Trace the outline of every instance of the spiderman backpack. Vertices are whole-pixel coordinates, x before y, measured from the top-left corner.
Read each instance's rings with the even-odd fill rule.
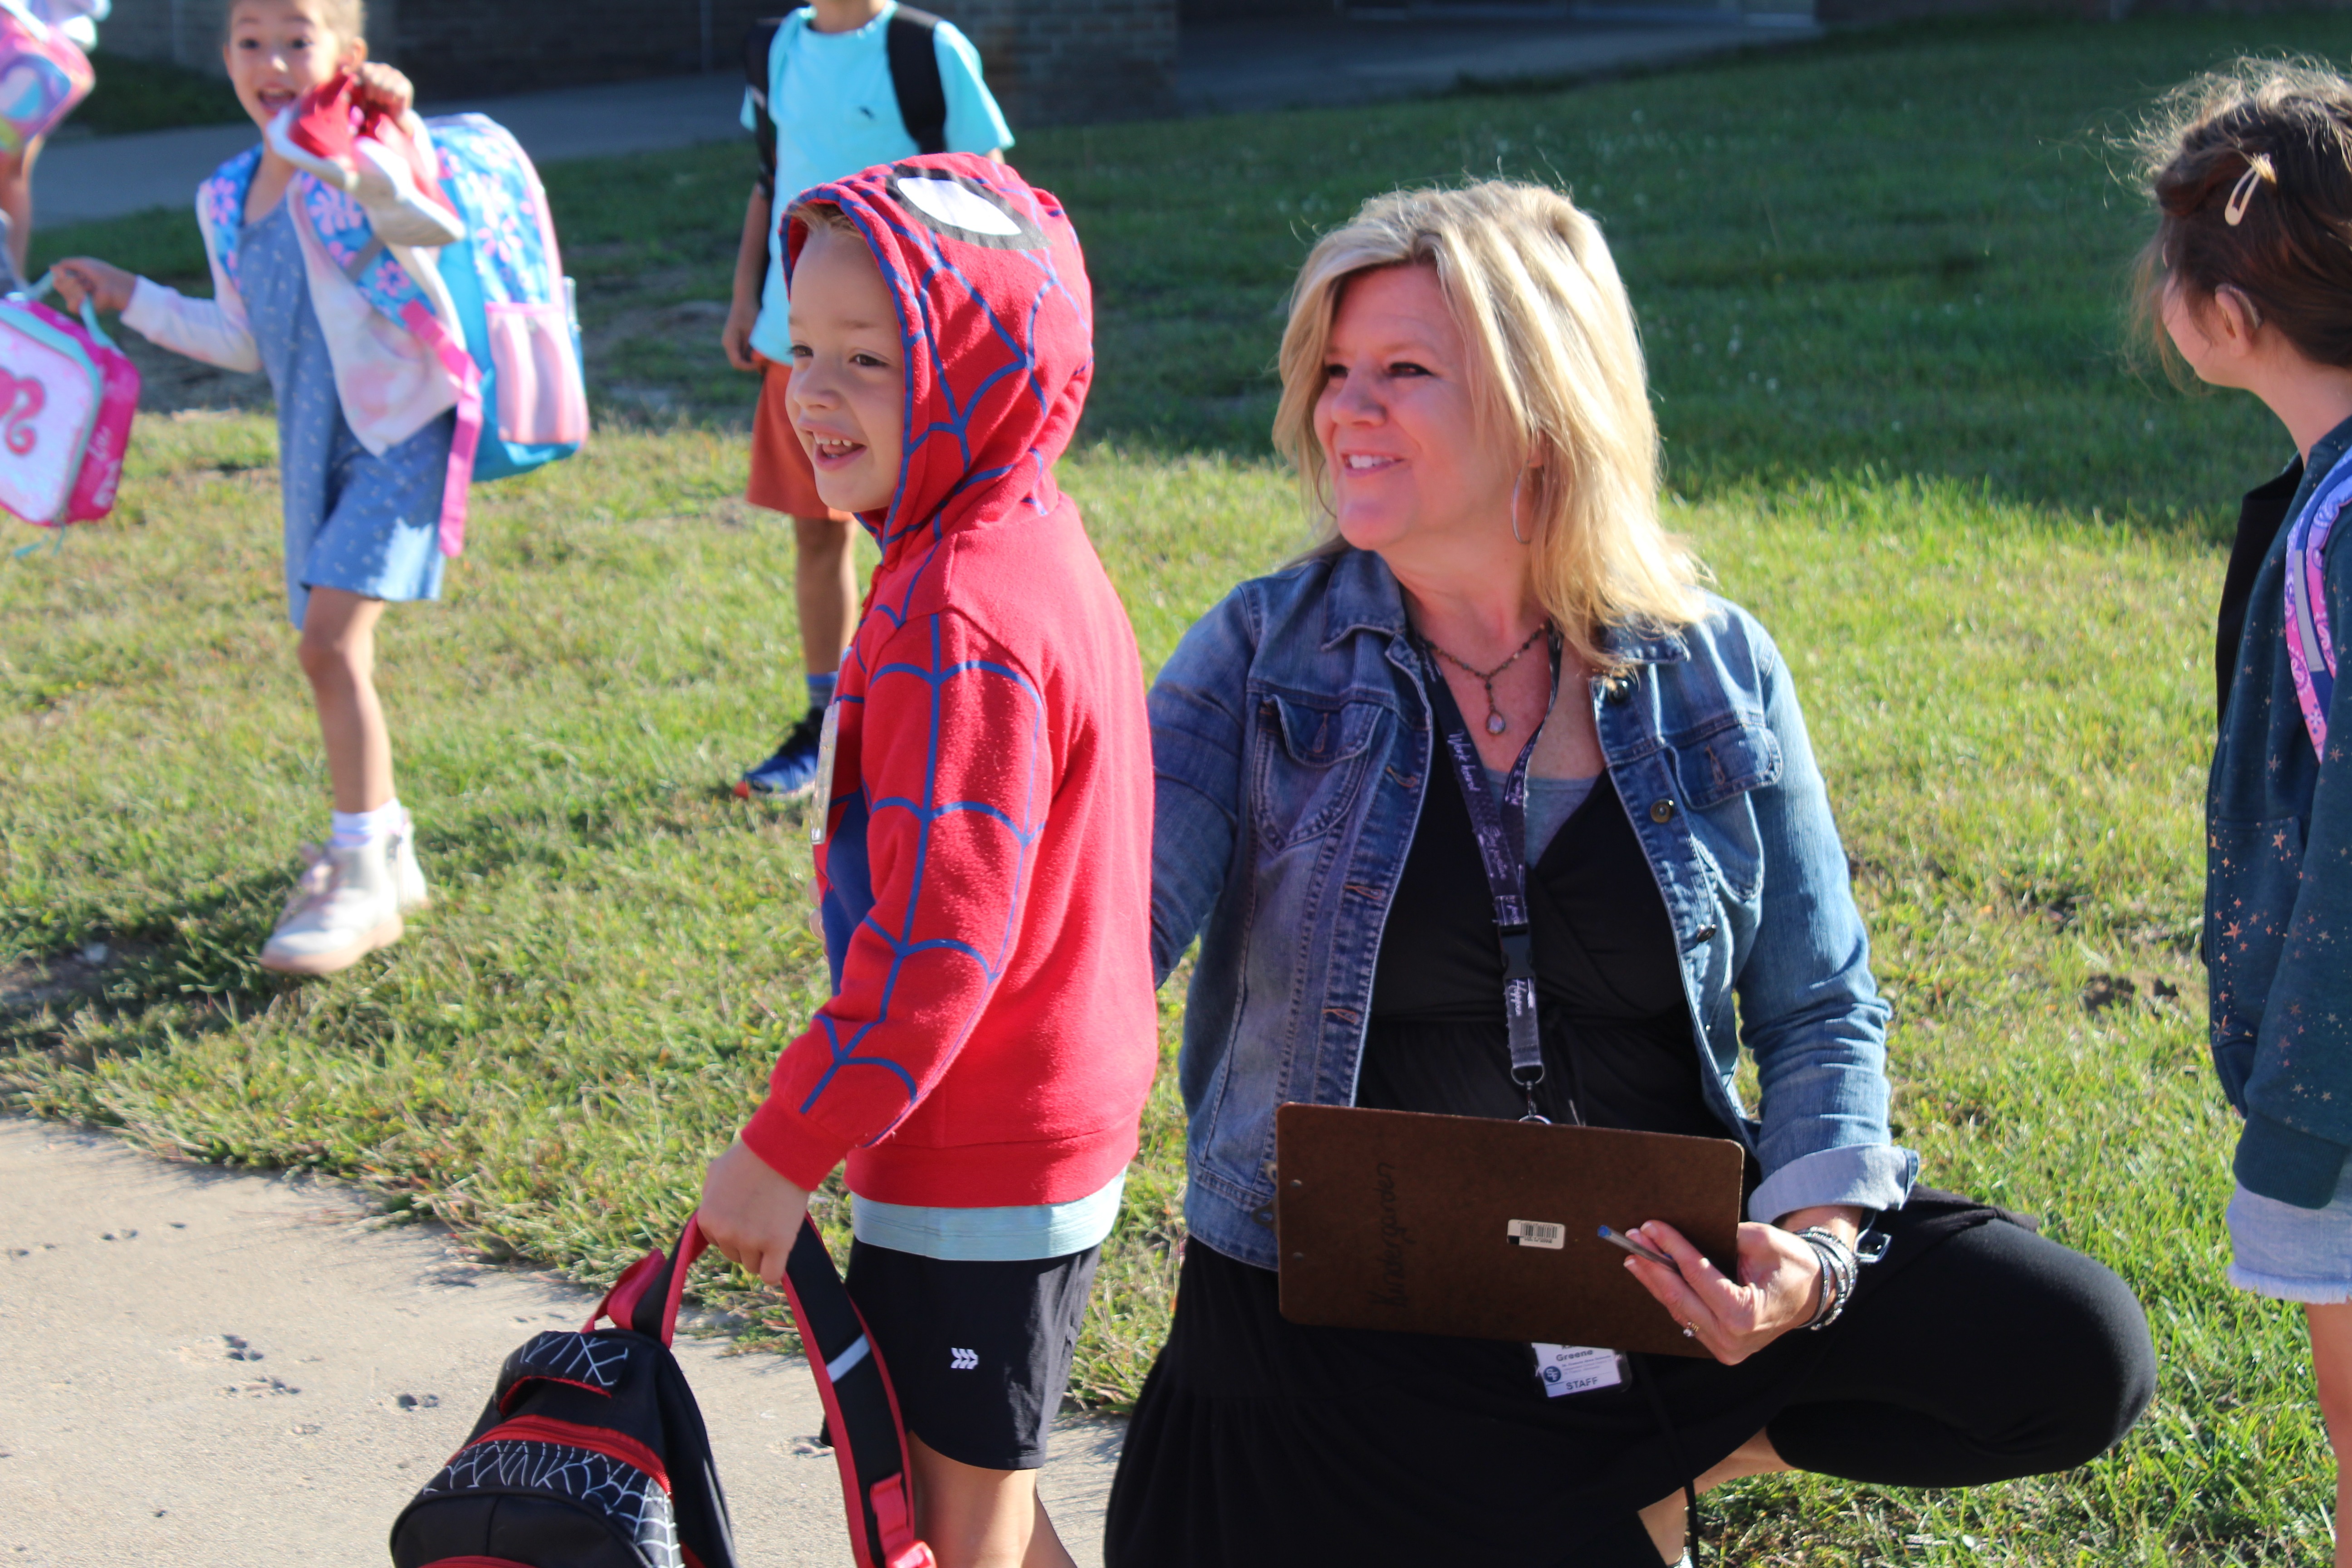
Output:
[[[691,1222],[676,1253],[650,1253],[625,1272],[580,1332],[542,1331],[508,1356],[487,1407],[466,1444],[414,1499],[394,1524],[391,1544],[395,1568],[736,1568],[728,1514],[698,1410],[669,1349],[685,1276],[706,1243]]]
[[[541,1332],[508,1357],[488,1405],[467,1442],[405,1508],[393,1527],[390,1550],[396,1568],[735,1568],[736,1560],[727,1510],[700,1413],[669,1350],[686,1276],[708,1243],[692,1219],[674,1251],[648,1253],[621,1276],[580,1332]],[[805,1225],[789,1258],[787,1289],[819,1386],[849,1501],[849,1528],[859,1568],[934,1568],[930,1550],[914,1537],[904,1478],[904,1432],[886,1373],[814,1225]]]

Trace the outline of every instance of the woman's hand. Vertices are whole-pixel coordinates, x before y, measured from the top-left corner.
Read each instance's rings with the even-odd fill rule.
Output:
[[[699,1226],[716,1250],[774,1287],[782,1287],[786,1261],[807,1211],[809,1194],[768,1165],[739,1138],[708,1170],[698,1209]]]
[[[415,96],[413,85],[404,73],[382,62],[368,62],[360,66],[355,73],[355,100],[362,108],[377,110],[394,118],[404,117],[413,104]]]
[[[1669,1225],[1653,1220],[1631,1231],[1629,1237],[1674,1259],[1678,1268],[1669,1268],[1639,1257],[1628,1257],[1625,1266],[1720,1363],[1738,1364],[1782,1335],[1812,1321],[1821,1302],[1822,1266],[1814,1247],[1790,1231],[1759,1223],[1742,1223],[1738,1232],[1738,1280],[1729,1279]]]
[[[57,262],[52,269],[58,289],[71,310],[79,311],[85,298],[93,299],[100,309],[119,313],[128,308],[138,280],[135,274],[92,258],[74,258]]]

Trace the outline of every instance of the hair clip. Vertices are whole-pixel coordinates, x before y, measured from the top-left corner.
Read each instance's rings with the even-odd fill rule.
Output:
[[[2246,169],[2233,187],[2225,206],[2224,216],[2227,225],[2233,227],[2240,226],[2253,195],[2263,180],[2274,178],[2266,157],[2258,154],[2249,156]]]

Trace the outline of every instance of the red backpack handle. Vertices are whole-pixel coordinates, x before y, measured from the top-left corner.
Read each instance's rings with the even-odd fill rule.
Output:
[[[699,1226],[698,1210],[688,1221],[678,1242],[670,1252],[650,1251],[624,1272],[608,1291],[582,1330],[593,1332],[601,1320],[656,1338],[666,1346],[672,1342],[685,1281],[692,1268],[709,1244]]]

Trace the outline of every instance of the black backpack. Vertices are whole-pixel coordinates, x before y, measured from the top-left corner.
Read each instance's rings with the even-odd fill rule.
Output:
[[[489,1402],[465,1445],[401,1512],[391,1533],[394,1568],[736,1568],[730,1529],[703,1420],[669,1348],[686,1276],[708,1242],[691,1218],[675,1250],[650,1252],[621,1276],[580,1332],[542,1331],[507,1357]],[[932,1568],[930,1550],[914,1537],[906,1486],[904,1431],[887,1377],[814,1224],[805,1225],[788,1260],[787,1291],[817,1381],[849,1500],[850,1532],[860,1568]]]
[[[902,122],[921,153],[946,153],[947,104],[937,58],[934,33],[941,18],[926,11],[900,4],[888,21],[885,40],[887,61]],[[783,17],[756,20],[744,39],[742,61],[754,116],[753,134],[761,166],[760,184],[773,201],[777,157],[777,131],[770,100],[772,51]]]

